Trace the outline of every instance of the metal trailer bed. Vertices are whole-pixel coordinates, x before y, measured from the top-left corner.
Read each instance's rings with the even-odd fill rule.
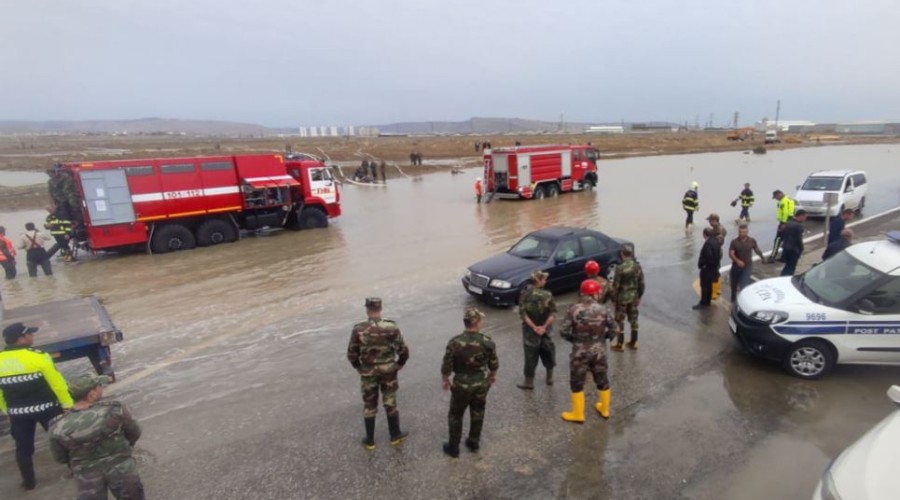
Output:
[[[110,346],[123,339],[123,334],[115,326],[98,298],[92,296],[83,298],[65,300],[5,310],[1,317],[3,327],[16,322],[21,322],[28,326],[36,326],[40,329],[35,334],[33,347],[48,353],[58,363],[84,357],[89,359],[98,374],[107,375],[115,380],[115,375],[112,365]]]

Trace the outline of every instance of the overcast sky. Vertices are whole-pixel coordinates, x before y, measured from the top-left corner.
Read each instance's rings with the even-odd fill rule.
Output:
[[[71,0],[0,0],[0,119],[50,120],[119,119],[150,117],[244,121],[274,126],[380,124],[402,121],[463,120],[472,117],[514,117],[585,122],[663,120],[704,124],[713,112],[715,125],[727,125],[738,110],[744,125],[775,114],[776,100],[782,99],[781,118],[819,121],[883,119],[900,121],[900,1],[894,0],[675,0]]]

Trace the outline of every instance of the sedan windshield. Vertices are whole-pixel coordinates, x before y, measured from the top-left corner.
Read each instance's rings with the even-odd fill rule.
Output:
[[[546,261],[552,255],[557,243],[556,241],[530,235],[523,238],[507,252],[511,255],[526,259]]]
[[[809,177],[804,183],[801,188],[801,190],[810,191],[840,191],[843,179],[838,177]]]
[[[840,303],[883,278],[884,274],[864,264],[846,252],[841,252],[808,271],[799,282],[801,290],[805,295],[813,300],[818,299],[825,303],[836,304]]]

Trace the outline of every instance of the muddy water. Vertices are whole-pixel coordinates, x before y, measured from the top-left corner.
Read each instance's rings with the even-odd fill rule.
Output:
[[[38,172],[10,171],[0,171],[0,186],[15,187],[46,183],[48,178],[46,174]]]
[[[135,341],[174,321],[181,323],[185,335],[194,340],[241,323],[241,318],[265,318],[266,325],[333,307],[352,306],[368,295],[381,295],[414,309],[424,303],[462,304],[468,301],[457,281],[470,263],[505,249],[529,231],[556,224],[592,227],[636,242],[641,263],[669,281],[683,282],[694,276],[694,260],[702,240],[699,229],[685,235],[680,198],[692,179],[700,183],[700,228],[705,215],[716,210],[734,235],[737,229],[728,222],[739,212],[728,205],[747,181],[757,194],[751,231],[765,249],[773,237],[775,208],[769,194],[777,187],[789,192],[813,169],[863,168],[869,173],[868,213],[896,206],[900,197],[900,169],[895,168],[899,153],[891,145],[797,149],[760,155],[721,153],[602,161],[598,192],[568,194],[552,200],[516,202],[502,200],[475,205],[471,183],[480,172],[471,168],[461,175],[442,173],[424,176],[421,180],[390,180],[387,189],[349,185],[344,188],[344,215],[328,229],[248,237],[233,245],[166,255],[107,255],[86,258],[77,264],[57,264],[54,280],[22,278],[5,286],[4,295],[7,307],[76,295],[95,294],[101,296]],[[44,214],[40,210],[0,215],[0,220],[14,236],[28,219],[40,223]],[[346,323],[348,318],[338,318],[333,323]],[[18,264],[24,273],[24,258]]]
[[[20,257],[20,279],[4,284],[3,295],[7,307],[90,294],[100,295],[127,340],[113,349],[120,381],[110,390],[132,404],[147,426],[149,460],[187,470],[199,466],[192,451],[220,444],[221,439],[184,423],[214,420],[229,447],[264,457],[270,452],[247,440],[264,433],[280,435],[288,421],[322,422],[319,439],[304,441],[308,448],[280,451],[304,461],[321,460],[364,490],[366,463],[337,460],[328,443],[354,446],[359,409],[356,378],[342,357],[349,325],[360,319],[364,296],[383,296],[390,316],[400,320],[415,355],[404,373],[404,417],[422,436],[405,451],[423,464],[420,477],[440,482],[440,454],[432,448],[445,430],[434,422],[435,409],[447,405],[437,391],[437,369],[447,333],[459,327],[461,306],[472,302],[458,282],[468,264],[507,248],[528,231],[555,224],[587,226],[634,241],[647,274],[649,291],[643,306],[645,331],[660,336],[640,352],[649,363],[633,363],[621,357],[611,364],[615,373],[629,374],[617,380],[616,410],[632,403],[688,360],[700,360],[715,350],[708,340],[695,334],[708,323],[684,312],[695,299],[690,289],[700,232],[684,233],[680,198],[692,179],[700,183],[701,215],[716,210],[726,221],[738,213],[727,204],[748,181],[758,194],[752,231],[765,247],[774,232],[774,203],[765,195],[775,188],[790,189],[814,169],[864,167],[871,181],[867,202],[870,213],[898,205],[899,172],[890,146],[856,146],[795,150],[759,156],[728,153],[603,161],[598,192],[569,194],[553,200],[475,204],[471,183],[480,173],[471,168],[462,175],[432,174],[418,180],[389,180],[387,188],[347,186],[343,193],[344,215],[328,229],[248,237],[232,245],[165,255],[105,255],[85,258],[76,264],[55,264],[55,277],[28,280]],[[484,329],[496,337],[503,362],[501,387],[492,393],[492,409],[509,429],[544,429],[546,410],[567,404],[566,385],[524,401],[513,386],[519,349],[514,312],[489,309]],[[523,452],[535,458],[558,443],[559,436],[545,435],[529,446],[494,429],[496,465],[477,465],[487,478],[502,478]],[[42,222],[43,212],[0,213],[0,223],[18,229],[27,221]],[[151,469],[147,481],[160,490],[169,482]],[[213,473],[196,488],[219,484]],[[236,475],[232,482],[239,488],[245,480]],[[243,460],[236,470],[252,471]],[[310,434],[304,425],[290,431]],[[252,417],[237,409],[253,408]],[[227,449],[220,460],[233,456]]]

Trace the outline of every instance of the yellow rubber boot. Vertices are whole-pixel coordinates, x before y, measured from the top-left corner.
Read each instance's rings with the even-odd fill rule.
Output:
[[[585,396],[584,391],[575,393],[571,393],[572,407],[571,412],[563,412],[561,415],[562,419],[569,422],[580,423],[584,423]]]
[[[721,278],[718,278],[712,285],[712,295],[710,299],[715,300],[719,298],[721,293]]]
[[[610,389],[598,391],[598,402],[595,406],[596,411],[604,418],[609,418],[611,390]]]

